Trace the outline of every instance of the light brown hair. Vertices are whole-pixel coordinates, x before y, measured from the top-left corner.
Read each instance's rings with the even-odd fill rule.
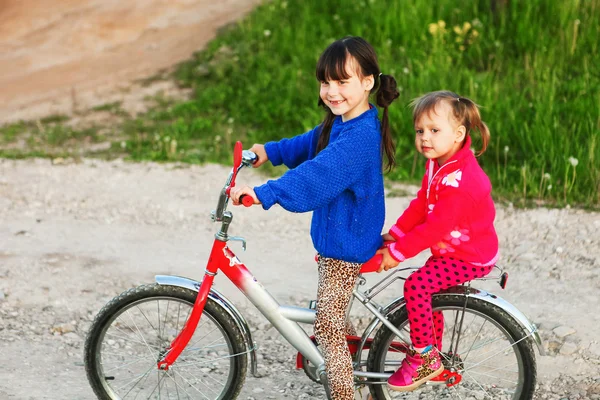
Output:
[[[486,124],[482,121],[479,110],[479,106],[474,102],[466,97],[462,97],[451,91],[434,91],[412,100],[410,104],[413,109],[413,124],[416,124],[423,114],[427,114],[435,112],[435,108],[440,102],[445,101],[451,106],[453,113],[452,117],[460,124],[466,128],[466,135],[470,135],[471,131],[475,129],[479,131],[482,141],[482,149],[475,155],[479,156],[485,152],[489,143],[490,137],[490,133]]]

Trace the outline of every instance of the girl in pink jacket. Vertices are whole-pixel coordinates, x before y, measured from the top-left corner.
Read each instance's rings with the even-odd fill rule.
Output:
[[[449,91],[438,91],[429,93],[412,101],[413,119],[416,133],[415,142],[417,150],[427,158],[424,178],[418,194],[387,234],[383,235],[384,240],[393,241],[377,253],[383,254],[383,260],[379,271],[396,267],[398,263],[416,255],[427,248],[431,249],[432,255],[422,267],[412,273],[405,282],[404,293],[410,326],[410,335],[413,347],[400,367],[388,380],[388,388],[399,391],[410,391],[440,374],[443,370],[439,353],[443,331],[443,317],[441,313],[432,313],[431,304],[432,295],[442,290],[489,274],[498,258],[498,240],[494,227],[495,210],[491,195],[491,183],[479,165],[471,149],[471,132],[476,129],[482,137],[482,148],[478,155],[485,151],[490,137],[488,128],[481,119],[478,107],[474,102]]]

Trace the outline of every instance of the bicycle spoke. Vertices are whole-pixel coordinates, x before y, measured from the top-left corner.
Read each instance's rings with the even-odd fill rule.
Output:
[[[116,319],[114,324],[114,328],[128,337],[129,338],[124,340],[133,340],[130,338],[132,335],[136,338],[138,338],[143,341],[145,337],[141,333],[137,327],[133,328],[127,322],[123,320],[121,315]],[[119,324],[123,325],[129,332],[125,331],[118,326]],[[131,316],[130,309],[126,312],[130,319],[132,319]],[[146,344],[142,342],[138,343]]]
[[[131,362],[115,367],[111,368],[112,369],[105,370],[105,374],[107,374],[111,372],[119,370],[128,366],[133,365],[141,361],[142,360],[149,360],[146,358],[138,357],[137,359]],[[104,361],[103,364],[104,366]]]
[[[462,400],[463,399],[458,390],[456,386],[452,386],[450,387],[454,389],[453,390],[454,394],[456,394],[460,400]]]
[[[138,306],[135,307],[140,311],[140,312],[142,316],[143,316],[150,326],[157,334],[158,337],[160,337],[160,333],[158,331],[154,326],[150,320],[146,315],[142,309]],[[159,302],[157,299],[157,303]],[[129,310],[128,311],[129,313]]]
[[[166,399],[170,400],[169,389],[167,382],[168,382],[166,378],[163,385],[163,386],[166,392]],[[168,378],[168,375],[165,371],[164,375]]]
[[[175,377],[173,375],[172,376],[170,371],[167,371],[169,376],[172,380],[174,384],[176,393],[177,395],[177,399],[181,398],[180,397],[179,390],[179,386],[176,381]],[[191,398],[191,396],[186,392],[184,388],[182,388],[182,389],[186,394],[188,398]]]
[[[213,376],[213,372],[215,372],[215,370],[211,370],[209,374],[206,375],[206,377],[222,385],[226,384],[225,383],[220,381]],[[196,370],[203,373],[206,372],[201,369],[201,367],[197,364],[185,364],[191,366]],[[210,361],[215,361],[214,359]],[[216,370],[218,371],[218,367]]]
[[[211,363],[215,361],[226,359],[229,359],[238,356],[242,354],[247,354],[245,353],[240,353],[233,355],[229,355],[217,358],[212,358],[214,359],[198,362],[178,362],[179,365],[199,365]]]
[[[185,388],[178,383],[174,375],[169,375],[175,385],[176,390],[178,399],[179,399],[179,389],[180,389],[186,394],[188,398],[193,399],[193,398]]]
[[[144,344],[150,353],[151,357],[152,355],[153,357],[152,350],[142,334],[139,328],[131,316],[128,309],[128,311],[127,312],[131,319],[138,333]]]
[[[490,394],[483,388],[483,387],[476,379],[472,377],[470,373],[466,371],[464,371],[464,375],[465,374],[471,378],[469,379],[472,379],[478,387],[488,395]]]
[[[177,374],[181,377],[181,379],[185,381],[189,386],[190,387],[195,390],[206,399],[209,400],[211,399],[209,398],[198,388],[192,384],[180,373],[176,371],[173,372]]]
[[[195,341],[192,345],[192,347],[197,343],[205,338],[212,333],[218,329],[219,328],[215,326],[215,328],[211,330],[211,331],[207,333],[203,336]],[[218,338],[213,341],[213,342],[218,340],[221,338]]]
[[[473,371],[469,371],[468,374],[472,374],[479,375],[485,377],[493,378],[496,380],[504,381],[505,382],[515,385],[518,383],[513,380],[506,379],[505,377],[482,372]]]
[[[514,346],[523,340],[527,338],[525,337],[524,337],[513,343],[508,346],[485,359],[481,361],[476,364],[472,365],[469,369],[471,369],[482,364],[483,363],[488,360],[499,354],[504,352],[508,349]]]
[[[160,319],[161,321],[160,315],[161,317],[160,308],[160,301],[158,301],[156,302],[157,306],[157,314],[158,332],[158,337],[159,339],[164,336],[161,335],[161,328]]]
[[[207,363],[213,363],[219,359],[212,359],[208,362],[185,362],[179,363],[175,366],[182,367],[190,367],[202,374],[207,374],[206,377],[211,379],[223,385],[225,382],[218,381],[217,379],[212,376],[212,373],[216,371],[217,372],[221,371],[221,367],[211,368],[208,374],[206,370],[203,370],[203,366]],[[224,369],[228,369],[228,365],[226,364]],[[181,368],[175,369],[180,370]]]
[[[152,366],[145,372],[138,377],[137,376],[132,379],[123,385],[117,388],[118,391],[127,387],[132,383],[137,380],[135,383],[123,397],[123,398],[127,397],[127,396],[133,389],[143,378],[147,378],[152,370],[156,367]]]
[[[475,337],[471,346],[467,351],[463,358],[463,362],[465,362],[469,356],[470,353],[473,348],[473,347],[477,341],[478,338],[487,322],[487,320],[485,320],[483,324],[480,327]]]
[[[475,351],[490,345],[499,341],[503,341],[507,339],[506,338],[502,338],[498,337],[500,338],[489,339],[478,344],[478,346],[473,348],[474,352]],[[483,354],[490,352],[492,350],[482,353]],[[480,355],[482,354],[477,354]]]
[[[128,337],[124,337],[117,335],[116,335],[113,333],[108,332],[107,331],[106,336],[112,336],[118,339],[128,342],[140,344],[144,346],[148,345],[147,344],[148,343],[140,342],[139,342]],[[157,346],[154,346],[150,345],[149,346],[158,352],[161,349]]]
[[[510,369],[511,365],[506,365],[498,366],[491,364],[480,364],[477,366],[489,368],[493,371],[503,371],[518,374],[518,369]],[[467,362],[463,364],[467,365]],[[472,364],[475,365],[475,363]],[[471,366],[470,363],[469,366]]]
[[[154,392],[155,392],[157,388],[159,388],[162,378],[163,380],[164,373],[162,376],[160,375],[161,371],[159,370],[157,370],[157,374],[159,375],[157,379],[158,379],[158,381],[156,385],[148,397],[149,398],[151,397]],[[160,388],[159,390],[159,400],[160,400]]]
[[[180,324],[180,318],[181,308],[181,304],[179,304],[177,317],[176,330],[175,337],[178,337],[181,331],[179,328]],[[186,314],[183,325],[180,326],[185,326],[185,322],[188,320],[193,308],[189,307],[189,308]],[[202,327],[200,326],[198,329],[199,329]]]

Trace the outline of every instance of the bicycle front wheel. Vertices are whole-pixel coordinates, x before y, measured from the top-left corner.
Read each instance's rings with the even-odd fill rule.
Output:
[[[445,369],[460,376],[460,382],[452,386],[447,386],[445,382],[429,382],[418,389],[420,399],[460,399],[473,398],[485,400],[527,400],[532,398],[535,389],[536,371],[535,357],[530,339],[526,331],[509,315],[498,307],[478,299],[469,298],[465,309],[465,297],[461,295],[444,294],[434,296],[432,301],[433,311],[443,313],[444,326],[442,343],[439,349]],[[368,371],[385,372],[391,373],[398,369],[405,354],[405,346],[410,343],[410,329],[406,309],[402,308],[388,317],[393,324],[401,331],[402,337],[397,336],[384,326],[376,334],[368,358]],[[414,393],[395,392],[388,389],[385,380],[371,386],[371,392],[376,399],[408,399],[416,398]]]
[[[242,333],[226,310],[209,298],[194,336],[176,361],[167,371],[159,370],[156,363],[161,360],[170,344],[182,329],[193,307],[197,293],[191,290],[179,287],[154,284],[130,289],[107,304],[96,317],[87,336],[84,353],[85,365],[88,379],[98,398],[104,400],[129,399],[233,399],[237,397],[245,379],[247,364],[246,348]]]

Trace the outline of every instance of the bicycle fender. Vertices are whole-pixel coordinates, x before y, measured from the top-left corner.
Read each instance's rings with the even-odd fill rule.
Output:
[[[246,320],[236,307],[228,299],[215,289],[211,288],[210,292],[208,297],[223,308],[232,318],[244,336],[246,343],[247,349],[250,353],[251,371],[254,377],[258,376],[257,366],[256,349],[249,326]],[[175,286],[184,288],[198,292],[201,284],[202,283],[188,278],[178,276],[162,275],[156,275],[155,280],[157,284],[162,285]]]
[[[545,356],[546,354],[538,329],[524,314],[513,305],[507,301],[496,295],[483,290],[465,286],[455,286],[437,293],[433,295],[434,297],[442,295],[451,294],[466,295],[467,297],[476,298],[484,302],[486,302],[498,307],[507,313],[522,327],[527,331],[529,335],[533,337],[540,355]],[[382,310],[382,314],[386,316],[406,306],[405,297],[399,297],[391,302]],[[365,331],[363,335],[363,341],[358,351],[362,353],[362,346],[368,336],[380,323],[378,319],[374,318]]]

